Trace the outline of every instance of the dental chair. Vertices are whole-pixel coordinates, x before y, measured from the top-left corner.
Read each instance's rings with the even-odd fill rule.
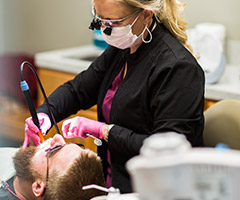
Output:
[[[240,150],[240,100],[221,100],[206,110],[204,114],[205,116],[205,126],[203,134],[205,146],[208,147],[215,147],[218,143],[223,143],[227,145],[232,149],[235,149]]]

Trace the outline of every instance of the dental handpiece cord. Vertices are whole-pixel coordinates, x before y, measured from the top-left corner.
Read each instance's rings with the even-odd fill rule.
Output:
[[[39,136],[41,141],[44,141],[44,139],[41,132],[41,128],[37,115],[36,110],[34,106],[31,94],[27,83],[24,79],[23,73],[23,69],[25,65],[29,66],[32,71],[37,79],[38,82],[42,93],[43,95],[49,111],[53,122],[55,126],[57,133],[60,134],[58,127],[53,114],[51,110],[50,105],[40,80],[35,70],[31,64],[29,62],[25,61],[21,64],[20,74],[21,80],[21,88],[24,94],[25,99],[31,114],[34,124],[38,127],[40,131],[38,133]]]

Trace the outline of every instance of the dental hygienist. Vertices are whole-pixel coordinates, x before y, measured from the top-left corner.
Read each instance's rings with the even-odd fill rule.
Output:
[[[98,108],[98,122],[80,116],[64,121],[62,129],[65,138],[85,137],[87,133],[104,140],[103,145],[98,148],[98,153],[101,157],[108,186],[119,188],[122,193],[132,192],[130,180],[125,167],[126,162],[131,158],[139,154],[139,150],[146,138],[155,133],[172,131],[184,134],[193,146],[203,146],[202,134],[204,123],[203,109],[204,105],[204,74],[191,52],[191,48],[187,43],[186,24],[182,17],[182,13],[184,5],[175,0],[93,0],[93,9],[95,13],[91,28],[101,29],[103,38],[110,46],[90,66],[87,70],[80,73],[73,79],[58,88],[48,98],[57,122],[62,120],[81,109],[87,109],[96,104]],[[45,103],[38,108],[38,115],[42,125],[49,128],[53,123],[49,121],[49,113]],[[26,141],[35,134],[31,118],[26,121]],[[39,144],[39,140],[35,138],[35,142]]]

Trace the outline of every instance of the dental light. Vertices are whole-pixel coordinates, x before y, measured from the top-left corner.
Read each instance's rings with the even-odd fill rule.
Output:
[[[155,134],[146,139],[140,151],[140,155],[133,158],[128,161],[126,167],[131,175],[132,185],[135,193],[127,194],[119,194],[115,188],[105,189],[99,188],[92,186],[85,187],[84,189],[98,189],[108,192],[108,196],[101,196],[93,198],[92,200],[178,200],[239,200],[240,194],[239,186],[240,174],[240,151],[221,148],[192,148],[190,144],[186,139],[184,135],[171,132],[163,133]]]
[[[134,191],[138,193],[140,199],[149,200],[222,200],[239,200],[240,194],[239,186],[240,174],[240,151],[227,149],[209,148],[192,148],[184,136],[176,133],[166,133],[164,134],[156,134],[145,140],[139,156],[137,156],[128,161],[127,168],[131,175]]]

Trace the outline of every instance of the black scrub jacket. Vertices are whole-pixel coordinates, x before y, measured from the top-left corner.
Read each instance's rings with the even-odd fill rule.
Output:
[[[204,72],[195,59],[185,47],[179,43],[177,39],[165,28],[163,24],[158,24],[152,33],[153,40],[147,44],[143,43],[134,54],[129,54],[129,49],[123,50],[110,46],[90,66],[87,70],[80,73],[73,79],[58,88],[50,95],[49,101],[57,122],[65,118],[81,109],[87,109],[97,103],[98,111],[98,120],[104,122],[101,108],[106,93],[117,74],[118,74],[127,60],[127,73],[116,93],[113,100],[110,115],[110,123],[116,125],[110,130],[108,144],[104,141],[102,146],[98,148],[98,153],[102,159],[105,174],[106,176],[107,165],[106,152],[108,147],[111,155],[111,162],[112,182],[114,187],[119,188],[122,193],[132,192],[129,175],[125,167],[126,162],[134,156],[138,155],[144,140],[151,135],[159,132],[174,131],[185,135],[189,141],[193,146],[202,146],[203,142],[202,133],[204,125],[204,118],[203,114],[204,104]],[[38,112],[43,112],[49,115],[45,102],[38,110]]]

